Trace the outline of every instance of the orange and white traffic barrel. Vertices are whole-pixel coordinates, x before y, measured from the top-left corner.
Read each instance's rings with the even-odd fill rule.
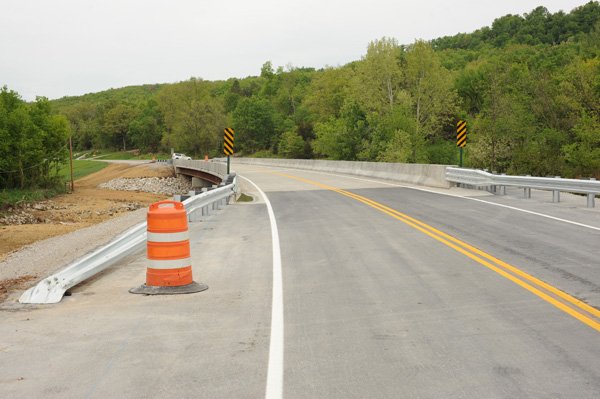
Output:
[[[150,205],[147,215],[147,262],[146,283],[139,287],[131,289],[131,293],[154,294],[169,294],[198,292],[209,288],[204,284],[198,284],[193,281],[188,227],[186,210],[181,202],[169,200],[165,200]]]

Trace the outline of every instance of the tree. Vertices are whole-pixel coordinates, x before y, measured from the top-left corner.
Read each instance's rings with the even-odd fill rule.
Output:
[[[316,122],[324,122],[332,117],[336,118],[340,116],[340,112],[349,93],[349,84],[355,72],[349,67],[333,68],[328,67],[317,73],[312,79],[305,99],[304,104]]]
[[[299,107],[307,93],[308,88],[310,84],[314,70],[306,68],[294,68],[291,64],[287,66],[287,72],[280,71],[279,75],[280,83],[278,90],[276,94],[275,102],[279,111],[284,115],[293,116]]]
[[[262,66],[260,75],[262,78],[269,79],[273,77],[274,73],[273,66],[271,61],[266,61]]]
[[[229,89],[224,96],[224,111],[227,113],[234,111],[239,101],[243,94],[241,88],[239,79],[232,79],[231,85]]]
[[[0,90],[0,187],[5,188],[45,187],[56,184],[56,171],[66,158],[67,154],[66,143],[68,135],[68,122],[64,116],[53,115],[49,101],[43,97],[39,97],[32,104],[26,104],[16,92],[8,90],[6,86]]]
[[[227,124],[222,98],[213,96],[214,84],[197,79],[192,79],[182,83],[164,88],[157,96],[158,108],[163,116],[166,133],[163,135],[162,142],[163,147],[169,147],[199,155],[209,154],[216,155],[222,135],[223,129]]]
[[[513,156],[536,139],[534,121],[528,106],[530,99],[525,88],[531,78],[525,65],[517,65],[508,58],[497,58],[482,67],[487,83],[484,93],[483,109],[474,121],[471,135],[472,141],[470,152],[475,166],[484,167],[500,172],[519,171],[520,167],[513,162]]]
[[[233,114],[233,123],[236,133],[236,147],[247,153],[251,153],[259,150],[268,149],[271,144],[271,139],[275,136],[274,110],[270,102],[266,99],[258,97],[253,97],[249,98],[242,98]]]
[[[271,61],[267,61],[262,66],[260,75],[262,82],[262,86],[260,91],[260,95],[265,98],[274,96],[277,92],[279,87],[280,81],[279,73],[275,75]]]
[[[353,159],[351,158],[353,151],[353,143],[348,142],[349,135],[346,127],[342,119],[331,118],[329,121],[316,123],[315,128],[316,138],[313,142],[313,148],[314,152],[332,159],[336,160]]]
[[[404,130],[398,129],[393,134],[387,146],[383,152],[381,152],[378,158],[380,161],[405,163],[410,159],[414,151],[414,147],[411,142],[411,135]]]
[[[407,162],[413,159],[421,159],[425,157],[425,141],[416,141],[417,137],[413,133],[415,130],[415,121],[412,115],[411,100],[407,93],[403,91],[403,97],[399,103],[389,112],[383,116],[373,115],[369,118],[370,132],[370,139],[369,143],[364,145],[363,150],[359,157],[360,159],[390,162]]]
[[[314,151],[329,158],[337,160],[356,160],[362,145],[368,134],[368,126],[367,117],[358,104],[350,100],[342,107],[340,118],[332,118],[328,121],[323,123],[316,123],[315,128],[316,138],[313,143],[313,147]]]
[[[570,174],[579,177],[585,176],[586,177],[600,175],[600,120],[596,117],[589,114],[583,111],[581,118],[573,130],[575,137],[575,142],[563,146],[563,151],[567,164],[570,169]]]
[[[486,86],[486,78],[482,72],[479,62],[472,62],[461,69],[455,79],[454,84],[458,96],[462,101],[463,108],[468,114],[473,115],[478,114],[482,109],[484,100],[483,96]]]
[[[400,59],[402,55],[402,50],[395,39],[385,37],[380,40],[376,40],[368,44],[367,53],[360,64],[357,65],[357,69],[354,81],[354,91],[353,96],[367,112],[377,112],[381,113],[390,109],[396,104],[396,98],[401,88],[402,76],[402,72],[400,64]]]
[[[301,136],[295,131],[287,131],[282,134],[281,137],[278,148],[278,154],[286,158],[296,159],[303,158],[304,154],[305,147],[305,143]]]
[[[88,150],[94,147],[95,136],[99,135],[101,130],[99,110],[97,105],[86,101],[82,101],[67,109],[64,112],[69,122],[73,137],[73,147],[80,150]]]
[[[407,51],[406,55],[405,76],[406,74],[405,88],[410,93],[412,100],[414,122],[414,131],[410,132],[413,137],[412,142],[419,143],[439,137],[444,126],[455,117],[457,108],[457,97],[452,87],[452,78],[449,72],[441,66],[439,59],[428,44],[422,41],[416,41]],[[414,146],[411,158],[411,162],[421,162],[427,160],[418,157],[418,146]]]
[[[105,118],[104,127],[108,135],[113,138],[113,142],[116,148],[120,145],[122,145],[123,152],[127,150],[127,146],[129,130],[129,126],[135,117],[135,110],[130,106],[126,104],[118,104],[108,111]]]
[[[164,128],[162,120],[162,116],[158,108],[158,103],[154,100],[148,100],[136,118],[130,123],[129,130],[132,143],[143,152],[157,152],[160,146],[163,130]]]

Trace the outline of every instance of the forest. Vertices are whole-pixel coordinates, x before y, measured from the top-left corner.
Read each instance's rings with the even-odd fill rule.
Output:
[[[465,149],[465,166],[488,169],[500,173],[581,177],[600,176],[600,4],[595,0],[567,12],[550,13],[544,6],[522,15],[507,15],[496,19],[490,27],[433,40],[402,44],[393,38],[384,37],[368,43],[364,57],[348,64],[317,69],[290,65],[277,67],[267,60],[256,76],[218,81],[208,81],[194,77],[179,83],[128,87],[50,101],[53,111],[67,120],[76,150],[107,149],[128,150],[134,148],[146,153],[168,153],[171,148],[195,157],[222,156],[223,127],[235,128],[235,156],[243,156],[452,164],[458,164],[455,124],[459,120],[467,121],[468,140]],[[35,122],[35,109],[47,107],[47,101],[42,99],[33,104],[21,105]],[[0,135],[5,124],[0,115]]]

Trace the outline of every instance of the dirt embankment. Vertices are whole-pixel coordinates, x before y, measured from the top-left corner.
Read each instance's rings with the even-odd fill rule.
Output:
[[[0,224],[0,262],[5,259],[8,254],[34,242],[80,229],[146,206],[153,202],[167,198],[167,196],[141,192],[117,191],[98,188],[99,184],[118,178],[151,177],[163,177],[172,176],[172,169],[164,164],[145,164],[141,165],[119,164],[111,164],[100,171],[85,177],[75,182],[75,191],[70,194],[61,195],[45,201],[14,209],[0,216],[6,224]]]
[[[57,256],[66,251],[71,251],[85,253],[93,243],[84,244],[76,243],[83,248],[46,248],[55,245],[67,245],[60,241],[46,245],[39,243],[25,249],[24,247],[42,240],[62,235],[121,216],[128,215],[139,217],[132,213],[140,208],[146,208],[150,203],[170,197],[162,194],[154,194],[137,191],[117,191],[99,188],[98,185],[118,178],[161,177],[173,176],[172,168],[168,165],[155,163],[138,165],[126,164],[112,164],[100,171],[76,181],[74,193],[58,196],[48,200],[15,208],[0,215],[0,303],[4,301],[10,293],[16,290],[24,290],[37,280],[44,277],[61,263],[61,259],[49,259],[51,252]],[[91,236],[87,228],[81,238]]]

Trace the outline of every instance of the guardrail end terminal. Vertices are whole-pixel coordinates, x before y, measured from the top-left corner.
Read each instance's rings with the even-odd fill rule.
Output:
[[[118,236],[109,243],[94,251],[82,258],[76,260],[58,272],[42,280],[24,292],[19,299],[19,303],[44,304],[59,303],[68,289],[95,275],[113,264],[127,255],[141,251],[146,241],[146,221],[131,228]],[[233,184],[220,188],[212,187],[199,194],[185,200],[184,205],[194,220],[199,219],[199,215],[206,216],[210,213],[209,206],[215,207],[222,203],[226,203],[226,199],[237,190],[237,182],[234,176]],[[182,196],[179,200],[183,200],[187,196]],[[197,211],[198,215],[193,215]]]

